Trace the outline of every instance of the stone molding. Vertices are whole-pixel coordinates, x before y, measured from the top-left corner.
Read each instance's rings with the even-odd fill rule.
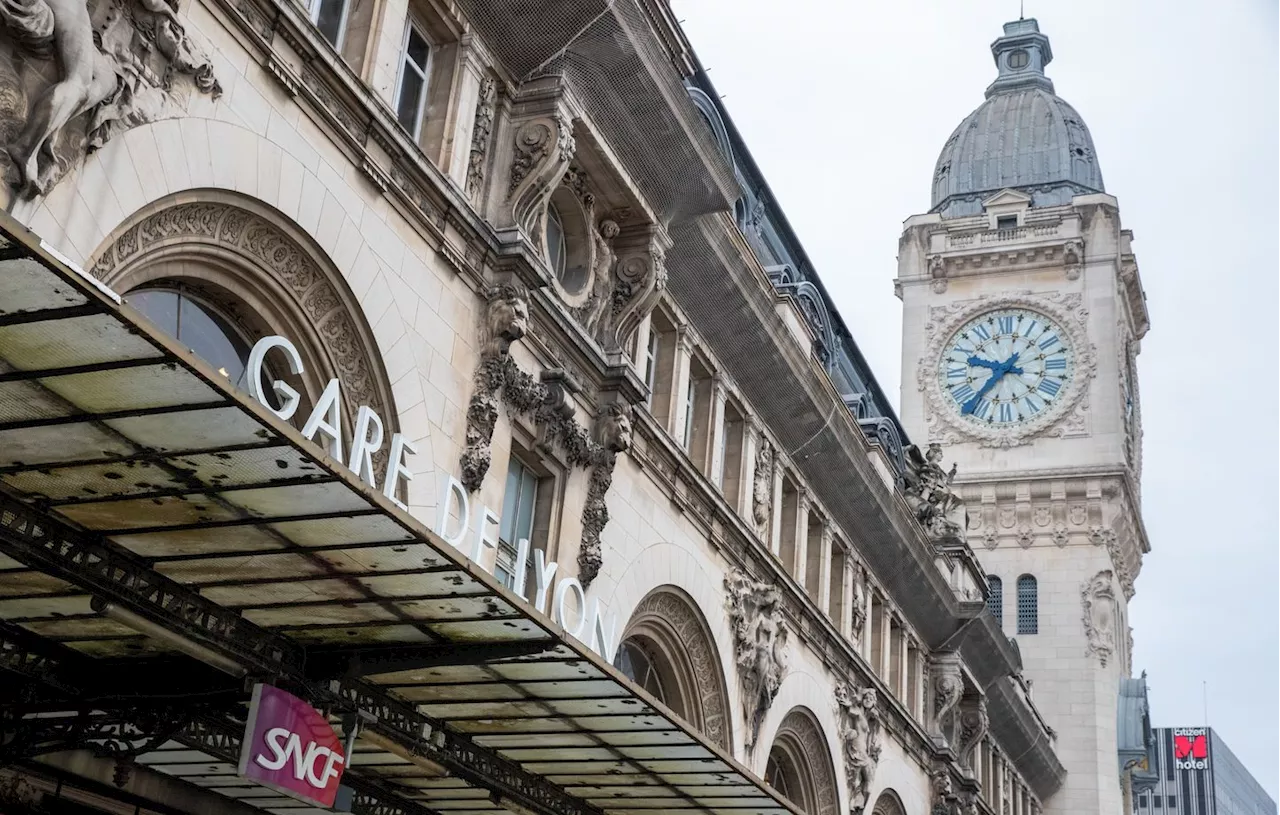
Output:
[[[1088,313],[1077,293],[1016,291],[983,296],[975,299],[930,308],[928,321],[925,326],[926,339],[924,355],[917,360],[917,388],[926,398],[929,438],[947,444],[977,442],[983,447],[1011,447],[1028,443],[1041,435],[1065,436],[1087,435],[1088,390],[1097,368],[1097,353],[1086,332]],[[951,400],[943,393],[937,374],[937,364],[949,339],[966,322],[997,308],[1026,308],[1049,316],[1069,334],[1075,357],[1075,374],[1060,398],[1029,423],[1008,428],[981,427],[958,417]]]

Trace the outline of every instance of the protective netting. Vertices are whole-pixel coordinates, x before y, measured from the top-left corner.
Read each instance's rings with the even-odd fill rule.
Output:
[[[633,0],[579,0],[551,3],[528,0],[460,0],[460,5],[484,41],[520,82],[548,76],[560,76],[662,221],[668,225],[706,213],[730,209],[738,193],[732,168],[684,87],[680,73],[645,11]]]

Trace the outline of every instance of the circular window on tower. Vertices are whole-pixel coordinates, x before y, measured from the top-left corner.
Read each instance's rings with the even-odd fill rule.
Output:
[[[1020,49],[1011,52],[1007,58],[1007,63],[1010,69],[1015,70],[1020,70],[1026,67],[1029,63],[1029,53],[1025,50]]]

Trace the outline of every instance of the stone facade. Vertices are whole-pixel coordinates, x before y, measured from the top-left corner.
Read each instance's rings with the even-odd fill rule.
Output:
[[[1030,813],[1062,783],[1062,768],[1007,642],[981,619],[981,575],[968,542],[981,540],[994,513],[998,554],[1089,552],[1088,565],[1068,557],[1074,618],[1043,612],[1044,620],[1080,626],[1082,586],[1137,545],[1118,502],[1131,499],[1122,473],[1092,475],[1069,467],[1102,465],[1121,439],[1107,411],[1118,397],[1091,390],[1080,401],[1085,430],[1047,440],[1053,456],[1088,438],[1093,458],[1064,454],[1061,495],[1027,494],[1033,524],[1040,503],[1067,520],[1067,550],[1045,537],[1028,550],[1011,544],[998,518],[1022,493],[969,493],[1015,454],[939,437],[909,408],[906,418],[923,450],[909,454],[873,379],[845,365],[836,318],[811,284],[761,264],[764,243],[781,235],[764,202],[749,197],[717,106],[686,90],[688,45],[663,5],[629,0],[592,24],[631,27],[644,52],[625,55],[671,135],[653,139],[619,124],[615,88],[593,86],[571,70],[537,71],[546,43],[515,44],[503,35],[507,3],[412,10],[435,52],[416,133],[397,123],[406,4],[355,6],[338,51],[289,0],[190,0],[174,12],[150,12],[178,31],[207,57],[173,80],[163,116],[133,117],[88,151],[89,112],[61,125],[56,170],[43,190],[18,173],[2,194],[14,214],[57,250],[123,293],[162,283],[193,287],[250,341],[275,332],[314,345],[321,368],[296,387],[313,404],[328,374],[343,378],[342,424],[371,404],[416,448],[403,504],[433,528],[450,523],[442,497],[456,478],[476,505],[502,510],[513,472],[537,482],[529,536],[604,603],[656,673],[651,691],[709,733],[734,757],[815,812],[924,812],[943,777],[952,800],[998,812]],[[1091,332],[1117,324],[1118,311],[1104,307],[1105,265],[1128,250],[1108,198],[1072,208],[1089,250],[1083,263]],[[22,40],[0,34],[0,58],[30,89],[2,111],[7,134],[27,124],[29,104],[61,66],[26,55]],[[713,303],[688,291],[695,260],[726,289]],[[1127,656],[1119,642],[1114,657],[1081,694],[1091,701]],[[1099,352],[1094,382],[1115,376],[1118,357]],[[956,302],[978,284],[957,279],[938,304]],[[908,299],[908,325],[917,325],[931,301]],[[573,3],[562,8],[567,37],[582,29]],[[1057,271],[1039,270],[1015,287],[1034,289]],[[1023,645],[1031,675],[1049,655]],[[753,343],[752,359],[733,353],[732,338]],[[496,549],[480,565],[497,570]]]

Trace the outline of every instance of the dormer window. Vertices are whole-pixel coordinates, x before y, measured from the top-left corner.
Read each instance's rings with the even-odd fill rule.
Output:
[[[559,211],[554,205],[549,205],[547,215],[545,241],[548,263],[554,275],[563,282],[566,268],[567,252],[564,223]]]

